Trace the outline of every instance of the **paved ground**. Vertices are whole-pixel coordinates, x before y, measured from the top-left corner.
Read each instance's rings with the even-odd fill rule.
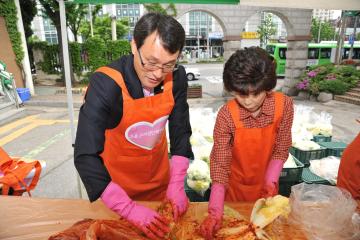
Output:
[[[37,95],[32,97],[30,101],[25,104],[24,109],[28,116],[38,114],[38,119],[27,120],[33,125],[39,126],[18,139],[11,142],[2,142],[1,146],[12,155],[23,156],[47,161],[47,166],[41,177],[41,180],[32,195],[37,197],[60,198],[87,198],[83,188],[79,187],[79,179],[73,164],[73,150],[71,146],[71,137],[69,127],[69,121],[67,106],[67,96],[64,94],[55,94],[62,88],[51,86],[36,86],[35,90]],[[327,111],[332,114],[333,118],[332,122],[334,127],[333,138],[349,143],[360,131],[360,124],[356,123],[355,119],[360,117],[360,107],[355,105],[334,101],[322,104],[322,103],[298,100],[295,100],[295,104],[302,104],[314,107],[315,112]],[[226,102],[226,98],[222,98],[222,89],[211,89],[210,95],[205,88],[203,98],[199,99],[189,99],[188,102],[191,108],[208,108],[215,112],[222,105]],[[82,104],[83,96],[80,94],[73,94],[73,100],[75,116],[75,120],[77,119],[79,108]],[[0,125],[0,137],[4,137],[10,129],[2,129]],[[48,125],[45,120],[52,120],[57,124]],[[33,136],[38,136],[44,140],[42,141]],[[5,131],[1,136],[1,130]],[[16,130],[20,130],[20,126]]]

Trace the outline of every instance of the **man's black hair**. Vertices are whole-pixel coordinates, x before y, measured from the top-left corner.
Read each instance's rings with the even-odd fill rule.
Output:
[[[143,45],[146,38],[154,32],[156,31],[159,37],[162,42],[163,47],[168,51],[173,54],[177,52],[177,51],[181,52],[185,42],[185,32],[181,24],[177,20],[170,16],[158,13],[147,13],[139,19],[134,29],[134,38],[136,45],[138,49]]]

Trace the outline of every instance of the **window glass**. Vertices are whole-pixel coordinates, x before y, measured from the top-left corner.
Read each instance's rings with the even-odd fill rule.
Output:
[[[321,52],[321,58],[324,59],[330,59],[331,55],[331,48],[322,48],[320,52]]]
[[[286,59],[286,54],[287,48],[279,48],[279,58],[282,59]]]
[[[309,48],[308,51],[308,59],[318,59],[319,55],[319,49],[317,48]]]

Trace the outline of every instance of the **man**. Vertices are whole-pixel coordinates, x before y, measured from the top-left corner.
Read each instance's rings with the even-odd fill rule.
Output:
[[[146,236],[153,239],[164,236],[169,230],[166,220],[154,211],[134,202],[133,200],[162,200],[166,197],[172,204],[175,219],[182,215],[188,207],[188,201],[184,189],[184,179],[189,163],[189,158],[192,154],[190,142],[191,130],[187,100],[187,83],[185,71],[183,67],[176,68],[177,59],[183,48],[185,39],[185,32],[181,25],[172,17],[155,13],[150,13],[143,16],[137,23],[134,30],[134,37],[131,43],[132,55],[123,57],[105,67],[100,68],[90,77],[90,84],[85,98],[85,102],[80,110],[77,135],[75,145],[75,165],[86,188],[90,201],[94,201],[100,197],[104,204],[122,217],[131,222],[144,232]],[[169,167],[167,141],[164,129],[168,120],[169,125],[171,161]]]

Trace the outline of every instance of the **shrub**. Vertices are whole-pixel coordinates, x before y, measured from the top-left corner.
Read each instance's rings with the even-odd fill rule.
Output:
[[[322,91],[323,91],[337,95],[341,95],[345,93],[349,88],[349,85],[346,83],[340,80],[331,80],[329,81],[323,81],[319,83],[319,90]]]
[[[351,65],[342,65],[336,66],[332,64],[327,64],[323,65],[311,66],[306,72],[305,71],[296,85],[296,89],[308,91],[313,95],[318,95],[322,91],[329,92],[335,94],[344,94],[348,89],[356,86],[359,81],[360,77],[360,70],[357,70],[355,66]]]

